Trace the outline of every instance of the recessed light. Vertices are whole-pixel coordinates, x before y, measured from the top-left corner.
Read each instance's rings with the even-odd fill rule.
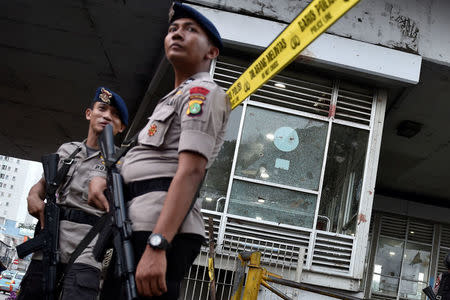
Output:
[[[273,85],[280,88],[286,88],[286,85],[282,83],[278,82],[277,82]]]

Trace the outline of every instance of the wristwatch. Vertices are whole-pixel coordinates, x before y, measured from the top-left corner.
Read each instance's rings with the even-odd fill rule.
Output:
[[[153,249],[160,250],[167,250],[170,246],[169,242],[160,234],[156,233],[152,233],[149,237],[147,241],[147,242]]]

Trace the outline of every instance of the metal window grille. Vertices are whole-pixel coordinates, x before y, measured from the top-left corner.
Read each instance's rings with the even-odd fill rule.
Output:
[[[214,237],[217,244],[215,249],[216,255],[215,265],[216,271],[217,299],[229,299],[235,274],[235,267],[238,262],[237,255],[240,250],[257,250],[263,253],[261,261],[270,270],[289,279],[294,279],[297,273],[300,249],[306,249],[303,269],[328,274],[352,276],[352,254],[354,250],[354,237],[273,223],[232,215],[203,210],[206,222],[209,215],[214,217]],[[374,90],[354,87],[348,84],[326,79],[309,77],[309,75],[291,76],[284,71],[283,75],[277,75],[249,97],[251,101],[274,107],[283,107],[311,118],[330,121],[349,126],[370,130],[374,115]],[[209,285],[207,262],[208,246],[203,246],[200,254],[187,274],[183,283],[181,299],[208,299]],[[229,59],[225,58],[215,63],[213,77],[218,85],[227,90],[246,68],[236,64]],[[294,296],[293,290],[287,293]]]
[[[438,266],[438,273],[441,272],[447,271],[447,269],[445,266],[443,262],[445,257],[449,252],[450,254],[450,225],[442,225],[442,229],[441,234],[439,251]]]

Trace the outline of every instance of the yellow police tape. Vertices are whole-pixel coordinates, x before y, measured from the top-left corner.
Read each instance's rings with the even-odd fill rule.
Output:
[[[266,82],[283,69],[299,55],[302,50],[356,4],[360,1],[358,0],[313,0],[278,36],[241,76],[237,79],[227,91],[231,104],[232,110]]]
[[[215,280],[214,277],[214,262],[213,258],[209,258],[208,261],[208,269],[210,281],[214,281]]]

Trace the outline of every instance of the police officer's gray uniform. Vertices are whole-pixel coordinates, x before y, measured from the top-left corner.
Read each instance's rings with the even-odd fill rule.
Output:
[[[57,202],[60,208],[60,218],[59,241],[60,260],[57,277],[60,283],[61,272],[67,267],[63,264],[69,263],[72,254],[87,234],[105,212],[88,205],[88,190],[90,180],[94,177],[106,177],[106,171],[100,151],[87,147],[86,140],[82,142],[72,142],[61,145],[57,152],[60,158],[59,168],[73,158],[73,162],[58,188],[57,195]],[[94,238],[73,263],[64,278],[62,299],[96,299],[100,282],[100,273],[101,263],[97,262],[93,255],[93,248],[98,238]],[[33,258],[21,283],[21,291],[18,299],[43,299],[42,278],[43,280],[42,252],[33,253]],[[105,87],[99,87],[91,103],[93,109],[96,102],[101,102],[115,107],[123,125],[128,125],[128,112],[124,100],[116,93]]]
[[[59,244],[60,254],[60,263],[67,264],[72,254],[82,240],[90,230],[92,226],[104,212],[87,204],[88,190],[89,180],[97,176],[106,177],[106,170],[101,157],[100,151],[88,148],[84,142],[71,142],[61,145],[57,152],[60,158],[59,169],[72,153],[80,147],[80,151],[75,156],[74,161],[60,187],[57,192],[57,202],[61,207],[60,218]],[[97,238],[95,238],[82,252],[75,261],[73,267],[73,271],[69,271],[64,282],[64,287],[63,299],[76,295],[86,297],[90,295],[94,297],[98,292],[99,286],[99,272],[101,267],[101,263],[97,262],[94,257],[92,252]],[[42,253],[40,251],[33,254],[33,259],[38,260],[42,260]],[[35,280],[42,276],[41,272],[37,272],[29,276],[35,275]],[[81,290],[82,294],[78,294]]]
[[[89,182],[94,176],[106,177],[106,170],[99,150],[97,150],[89,154],[86,145],[82,143],[73,142],[64,144],[60,147],[57,153],[63,158],[67,158],[77,147],[81,147],[82,150],[76,155],[75,160],[68,173],[65,181],[59,190],[57,202],[64,208],[75,209],[85,212],[90,215],[99,216],[103,215],[105,211],[95,208],[87,204]],[[90,230],[92,226],[87,224],[78,223],[68,220],[62,220],[60,223],[60,232],[59,239],[61,255],[61,263],[67,263],[71,255],[77,246]],[[96,240],[94,240],[87,246],[76,260],[75,263],[82,263],[90,265],[100,269],[101,264],[96,261],[91,253]]]
[[[164,177],[173,177],[177,169],[179,152],[190,151],[203,155],[207,160],[207,168],[209,168],[219,152],[223,142],[226,125],[230,111],[230,105],[225,93],[212,79],[208,72],[202,72],[193,76],[161,100],[155,109],[147,124],[139,134],[137,145],[129,151],[125,158],[121,173],[126,183]],[[141,195],[131,200],[128,204],[130,218],[132,222],[133,231],[152,231],[159,217],[167,192],[163,191],[158,191]],[[179,229],[179,233],[193,233],[203,236],[205,231],[201,210],[201,204],[198,200]]]

